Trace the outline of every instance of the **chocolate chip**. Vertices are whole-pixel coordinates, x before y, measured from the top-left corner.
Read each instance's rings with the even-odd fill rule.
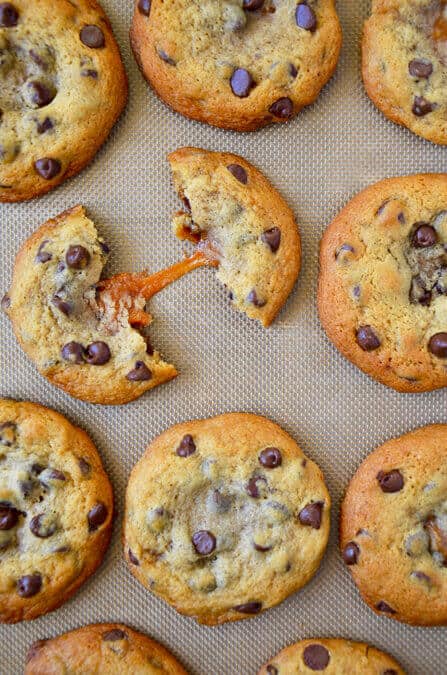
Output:
[[[171,57],[163,50],[159,48],[158,53],[158,54],[161,59],[168,64],[172,66],[176,66],[176,61]]]
[[[262,476],[253,476],[249,481],[246,486],[246,492],[253,498],[259,498],[260,494],[259,491],[258,483],[261,482],[265,483],[267,486],[267,480]]]
[[[317,644],[311,644],[306,647],[303,653],[303,660],[306,666],[312,670],[317,671],[321,671],[325,669],[329,663],[330,659],[330,655],[327,649],[323,645]]]
[[[216,489],[213,492],[212,497],[215,507],[216,511],[223,513],[228,511],[230,508],[232,503],[232,499],[230,496],[223,494],[220,490]]]
[[[73,310],[73,304],[61,298],[57,295],[54,295],[51,301],[54,306],[65,315],[69,316]]]
[[[63,346],[61,351],[61,355],[63,359],[72,363],[79,364],[84,363],[84,350],[83,346],[79,343],[73,341],[68,343]]]
[[[17,583],[17,591],[19,596],[24,598],[28,598],[33,596],[37,594],[41,589],[42,585],[42,578],[40,574],[35,574],[31,575],[26,575],[20,578]]]
[[[358,563],[358,559],[360,554],[360,548],[355,542],[351,541],[345,547],[343,551],[343,559],[345,563],[350,566]]]
[[[192,537],[192,542],[194,547],[196,551],[199,555],[208,555],[212,553],[215,549],[216,545],[216,539],[214,535],[209,531],[201,530],[194,533]]]
[[[380,602],[376,604],[376,609],[382,612],[393,614],[396,614],[396,611],[392,608],[385,602],[384,601],[380,601]]]
[[[105,39],[103,31],[99,27],[95,25],[86,25],[81,29],[80,34],[80,39],[83,44],[90,48],[96,49],[101,48],[105,46]]]
[[[260,308],[266,305],[266,301],[258,296],[258,295],[255,289],[252,289],[248,295],[247,298],[247,302],[251,303],[252,304],[256,307]]]
[[[255,543],[253,545],[255,550],[261,552],[267,552],[271,550],[272,548],[272,546],[262,546]]]
[[[1,303],[1,307],[2,311],[6,311],[10,307],[11,303],[11,299],[9,295],[7,294],[5,294],[2,299],[0,305]]]
[[[430,339],[428,344],[428,348],[431,353],[440,358],[447,358],[447,332],[441,332],[433,335]]]
[[[237,164],[232,164],[227,166],[228,171],[240,182],[243,184],[247,184],[248,180],[248,176],[246,170],[241,166]]]
[[[380,471],[377,475],[377,479],[381,488],[384,493],[394,493],[399,491],[403,488],[404,484],[404,480],[402,475],[399,470],[393,470],[389,472]]]
[[[398,675],[397,671],[393,669],[388,669],[384,671],[382,675]]]
[[[120,640],[127,639],[127,634],[123,631],[119,629],[114,629],[112,630],[107,632],[102,635],[102,640],[105,641],[116,641]]]
[[[34,164],[36,170],[42,178],[46,180],[50,180],[59,174],[61,170],[61,164],[58,160],[51,158],[42,158],[37,160]]]
[[[5,2],[0,4],[0,27],[10,28],[16,26],[19,18],[19,14],[16,8],[9,2]]]
[[[136,557],[133,553],[129,547],[128,552],[128,556],[131,563],[136,566],[139,566],[140,564],[139,560]]]
[[[372,351],[380,347],[381,343],[380,339],[376,334],[374,330],[371,326],[366,325],[359,327],[356,338],[359,346],[365,351]]]
[[[426,79],[431,75],[433,71],[433,67],[432,63],[426,60],[414,59],[409,62],[409,72],[411,76],[418,78]]]
[[[290,98],[286,97],[282,97],[274,102],[269,108],[269,112],[276,117],[282,119],[287,119],[291,117],[293,113],[293,103]]]
[[[110,253],[110,248],[107,243],[106,243],[102,241],[98,241],[100,247],[103,253],[106,254],[106,255]]]
[[[29,527],[31,531],[36,537],[41,538],[47,538],[53,535],[56,530],[56,524],[52,523],[46,526],[44,521],[45,515],[43,514],[39,514],[31,519]]]
[[[90,474],[91,470],[91,465],[82,457],[78,459],[78,464],[81,472],[83,476],[87,476]]]
[[[335,254],[335,258],[337,259],[344,253],[353,253],[356,251],[355,250],[350,244],[344,243],[336,250]]]
[[[108,515],[108,510],[106,506],[102,502],[98,502],[89,512],[87,516],[89,533],[97,530],[99,526],[103,524],[106,520]]]
[[[256,614],[260,612],[262,608],[262,603],[255,601],[235,606],[233,609],[238,612],[245,614]]]
[[[37,133],[42,134],[52,129],[53,129],[54,125],[52,121],[49,117],[47,117],[42,121],[38,121],[37,124]]]
[[[267,665],[266,670],[267,674],[270,675],[279,675],[279,671],[278,670],[275,666],[269,665]]]
[[[89,77],[93,79],[97,79],[98,77],[98,73],[96,70],[92,69],[84,69],[82,70],[81,71],[81,76],[84,77]]]
[[[412,111],[416,116],[421,117],[433,111],[433,104],[428,101],[422,96],[416,96],[412,107]]]
[[[5,422],[0,425],[0,444],[8,447],[12,446],[16,439],[16,425],[12,422]]]
[[[67,264],[69,268],[79,270],[83,269],[89,264],[90,258],[90,254],[88,250],[84,247],[80,245],[73,245],[68,248],[66,253],[65,258]]]
[[[273,227],[263,232],[261,236],[261,240],[268,245],[273,253],[276,253],[280,245],[281,237],[281,230],[277,227]]]
[[[432,292],[424,287],[424,283],[420,276],[412,278],[410,289],[409,298],[411,303],[416,304],[420,304],[424,306],[429,306],[431,302],[432,298]]]
[[[277,467],[282,464],[282,457],[281,453],[279,449],[275,447],[268,447],[261,451],[258,459],[261,464],[266,468],[272,469]]]
[[[298,70],[296,67],[293,63],[289,63],[289,70],[290,76],[294,79],[296,78],[298,74]]]
[[[413,246],[417,248],[425,248],[433,246],[437,243],[437,234],[434,228],[429,225],[425,223],[416,223],[415,225],[416,229],[413,234],[412,241]]]
[[[101,341],[96,341],[87,346],[84,357],[89,364],[98,366],[106,364],[111,358],[111,353],[109,348],[107,344]]]
[[[33,643],[28,651],[26,658],[26,663],[29,663],[38,653],[42,647],[46,644],[48,640],[47,639],[43,639],[37,641]]]
[[[33,104],[40,108],[48,105],[55,97],[56,93],[48,88],[48,87],[41,82],[35,81],[33,82],[29,82],[27,86],[30,93],[30,97]]]
[[[318,501],[320,502],[312,502],[308,504],[300,511],[299,516],[299,520],[301,524],[305,526],[309,526],[314,529],[319,530],[321,525],[324,502]]]
[[[420,571],[415,571],[411,573],[411,576],[419,580],[429,583],[431,583],[431,578],[426,574]]]
[[[184,436],[182,440],[176,450],[176,454],[181,457],[188,457],[196,451],[196,447],[192,437],[190,434]]]
[[[40,245],[39,247],[35,258],[37,262],[44,263],[50,261],[52,258],[52,254],[46,251],[44,251],[44,247],[48,244],[48,240],[44,240]]]
[[[55,469],[49,469],[46,473],[46,478],[49,480],[56,480],[63,481],[67,480],[65,475],[62,471]]]
[[[314,11],[304,2],[299,4],[296,8],[295,17],[297,26],[305,30],[312,32],[316,31],[317,24],[317,20]]]
[[[152,379],[152,373],[142,361],[137,361],[135,364],[135,368],[126,375],[126,379],[133,382],[140,381],[146,381]]]
[[[248,96],[251,90],[255,83],[250,73],[246,70],[242,68],[238,68],[234,70],[232,75],[230,79],[230,85],[233,92],[237,97],[244,98]]]
[[[152,356],[154,353],[154,349],[150,341],[149,337],[146,336],[145,338],[146,346],[146,353],[150,356]]]
[[[6,531],[10,530],[16,526],[19,519],[20,513],[17,509],[10,505],[6,503],[0,503],[0,531]]]
[[[45,468],[45,467],[37,463],[33,463],[31,466],[31,471],[34,475],[38,476],[42,473]]]
[[[264,4],[264,0],[243,0],[243,8],[248,11],[255,11],[261,8],[262,8],[263,4]]]
[[[138,5],[138,9],[140,13],[146,16],[150,16],[151,4],[151,0],[139,0]]]

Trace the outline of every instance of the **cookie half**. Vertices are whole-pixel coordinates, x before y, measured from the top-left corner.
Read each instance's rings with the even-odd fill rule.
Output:
[[[233,306],[266,326],[270,325],[286,301],[298,277],[301,261],[301,248],[298,227],[293,213],[282,197],[262,173],[242,157],[228,153],[212,152],[195,148],[182,148],[168,156],[171,168],[175,187],[185,206],[185,211],[178,213],[174,221],[175,232],[180,238],[192,240],[196,244],[206,241],[214,252],[219,263],[216,273],[218,279],[228,288]]]
[[[0,202],[11,202],[29,199],[44,194],[83,169],[90,161],[104,142],[123,109],[127,99],[127,79],[110,23],[97,0],[79,0],[75,3],[68,0],[41,0],[37,3],[26,0],[13,0],[0,3]]]
[[[105,308],[98,305],[97,288],[109,249],[99,236],[93,222],[86,217],[83,207],[77,206],[42,225],[23,245],[16,258],[11,288],[2,304],[11,321],[18,341],[42,374],[51,382],[76,398],[94,403],[119,404],[133,400],[152,388],[175,377],[177,372],[173,366],[163,361],[158,352],[153,350],[144,335],[130,324],[130,306],[125,296],[116,308],[105,295]],[[138,301],[141,308],[146,304],[141,297]]]
[[[132,573],[146,587],[175,607],[179,612],[195,618],[201,623],[212,625],[251,617],[277,604],[306,584],[316,572],[327,545],[330,521],[330,499],[320,469],[305,456],[292,438],[278,426],[265,418],[250,414],[232,413],[208,419],[191,421],[171,427],[152,442],[132,472],[127,489],[123,539],[126,559]]]
[[[84,674],[103,673],[109,675],[186,675],[186,671],[174,657],[162,645],[143,634],[131,629],[127,625],[109,623],[89,625],[51,639],[40,640],[32,645],[27,656],[25,675],[58,675],[62,672]]]
[[[208,0],[200,2],[150,0],[136,0],[130,38],[135,57],[146,79],[163,101],[185,116],[220,127],[240,131],[250,131],[274,122],[284,122],[314,101],[335,70],[341,46],[342,35],[333,0],[308,0],[299,3],[295,0],[276,2],[272,0]]]
[[[369,455],[358,469],[347,490],[341,513],[340,539],[343,557],[365,601],[377,614],[415,625],[447,625],[447,425],[431,425],[414,431],[387,442]]]
[[[376,380],[402,392],[421,392],[447,386],[447,174],[426,174],[388,179],[371,186],[355,196],[328,227],[321,242],[318,304],[321,322],[328,336],[343,355]]]
[[[372,14],[365,23],[362,46],[362,69],[365,88],[372,101],[389,119],[408,128],[413,132],[435,143],[447,145],[447,95],[445,85],[447,74],[447,20],[445,16],[445,4],[440,0],[416,2],[412,0],[372,0]]]
[[[0,399],[0,621],[12,623],[23,620],[30,620],[57,608],[72,596],[101,563],[111,535],[113,503],[112,489],[96,449],[88,436],[58,413],[37,404]]]
[[[258,675],[308,675],[317,671],[329,675],[406,675],[396,660],[389,655],[367,644],[334,638],[324,638],[322,639],[309,639],[298,642],[287,647],[280,652],[261,668]]]

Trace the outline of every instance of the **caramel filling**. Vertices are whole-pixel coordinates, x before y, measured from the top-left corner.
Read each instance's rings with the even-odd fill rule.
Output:
[[[103,294],[107,293],[115,309],[116,316],[125,298],[128,309],[129,323],[133,326],[142,328],[150,323],[150,316],[145,310],[135,307],[135,301],[142,298],[146,301],[170,284],[197,268],[207,266],[217,267],[219,263],[218,256],[207,241],[203,240],[198,244],[194,253],[190,256],[176,263],[170,267],[152,274],[142,273],[138,274],[124,273],[117,274],[107,279],[100,281],[97,288],[98,292],[98,306],[104,310]]]

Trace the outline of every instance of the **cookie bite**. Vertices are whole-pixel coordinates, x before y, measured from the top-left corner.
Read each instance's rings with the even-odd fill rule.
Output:
[[[362,46],[362,73],[366,90],[373,103],[391,120],[406,127],[418,135],[437,144],[447,145],[447,95],[445,84],[447,73],[447,19],[444,0],[424,0],[417,2],[410,0],[373,0],[371,14],[364,26]]]
[[[96,449],[87,435],[58,413],[37,404],[0,398],[0,621],[10,623],[33,619],[55,609],[67,601],[97,568],[101,562],[109,542],[111,533],[113,505],[112,489]]]
[[[190,118],[223,128],[248,132],[271,123],[285,122],[316,99],[321,89],[332,76],[338,60],[342,38],[341,29],[333,0],[284,0],[280,2],[273,0],[173,0],[168,3],[161,0],[135,0],[135,10],[130,35],[133,52],[145,78],[162,100],[176,111]]]
[[[119,675],[187,675],[186,671],[167,649],[151,638],[122,624],[105,623],[86,626],[51,639],[38,640],[29,648],[26,661],[25,675],[58,675],[62,672],[71,673]]]
[[[26,0],[0,2],[0,202],[12,202],[26,200],[44,194],[80,171],[89,163],[108,136],[124,107],[127,99],[127,81],[118,46],[114,38],[109,20],[96,0],[79,0],[75,3],[68,0],[41,0],[37,3]]]
[[[364,600],[376,614],[410,624],[428,626],[447,624],[447,579],[446,575],[447,557],[447,425],[429,425],[386,442],[367,457],[356,472],[348,487],[341,511],[340,542],[343,559],[354,579]]]
[[[328,675],[406,675],[396,660],[389,655],[367,644],[338,638],[318,638],[303,640],[286,647],[261,668],[258,675],[308,675],[316,671]]]
[[[447,386],[447,174],[426,174],[387,179],[367,188],[352,199],[328,227],[321,242],[318,302],[320,318],[327,335],[344,356],[373,378],[401,392],[423,392]]]
[[[233,307],[266,326],[270,325],[286,301],[298,277],[301,261],[300,237],[294,214],[278,192],[260,171],[240,156],[188,147],[177,150],[169,155],[174,184],[185,208],[174,217],[174,228],[177,236],[214,251],[217,261],[216,276],[228,289]]]
[[[254,414],[232,413],[208,419],[186,422],[172,427],[154,439],[132,472],[127,489],[123,536],[125,556],[132,574],[148,589],[165,600],[181,613],[194,618],[200,623],[211,625],[253,617],[279,603],[306,584],[316,573],[327,545],[330,523],[330,498],[321,472],[315,463],[306,458],[294,440],[273,422]]]

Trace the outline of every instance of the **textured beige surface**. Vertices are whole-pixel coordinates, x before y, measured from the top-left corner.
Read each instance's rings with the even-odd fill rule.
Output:
[[[171,187],[166,153],[186,144],[241,153],[263,170],[294,208],[303,238],[303,269],[297,286],[283,312],[268,331],[228,307],[225,292],[211,270],[200,270],[167,289],[152,303],[154,344],[180,369],[180,377],[121,409],[98,407],[73,400],[44,381],[16,344],[8,319],[0,318],[0,394],[37,400],[62,412],[92,435],[116,490],[118,515],[113,543],[103,566],[72,601],[54,613],[28,624],[0,627],[1,674],[19,675],[27,645],[36,639],[66,631],[90,622],[107,621],[128,623],[160,640],[196,675],[250,675],[287,644],[306,637],[333,635],[369,642],[393,654],[411,675],[439,675],[446,672],[447,635],[445,629],[421,629],[401,626],[374,615],[361,601],[336,548],[338,506],[344,489],[365,454],[387,439],[424,423],[446,422],[446,390],[420,395],[401,395],[369,380],[335,351],[318,325],[315,302],[318,240],[325,226],[358,190],[386,176],[445,170],[445,152],[387,121],[369,102],[361,86],[359,63],[359,35],[369,4],[363,0],[344,0],[338,4],[344,31],[344,45],[337,73],[318,101],[289,124],[246,135],[210,129],[171,113],[148,89],[130,55],[127,32],[132,12],[131,1],[104,0],[125,58],[131,84],[128,110],[92,167],[36,203],[0,206],[1,256],[0,289],[9,287],[13,258],[20,242],[47,218],[82,200],[113,249],[109,272],[157,268],[177,258],[181,247],[170,230],[170,213],[179,204]],[[199,627],[147,593],[125,568],[119,537],[125,480],[151,438],[174,422],[240,409],[267,415],[291,433],[308,456],[317,461],[324,472],[334,502],[331,546],[315,579],[296,596],[258,618],[217,628]]]

